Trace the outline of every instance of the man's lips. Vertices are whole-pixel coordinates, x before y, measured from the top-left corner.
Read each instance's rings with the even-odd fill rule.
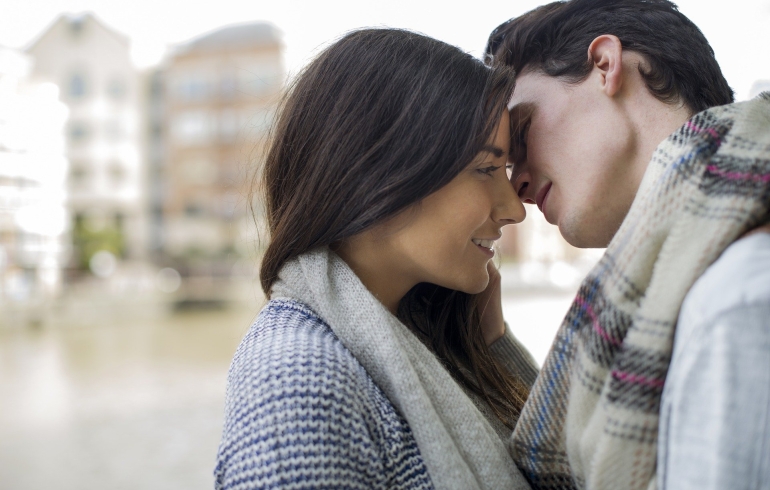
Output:
[[[548,182],[537,194],[536,197],[536,203],[540,211],[545,215],[545,209],[546,199],[553,183]]]

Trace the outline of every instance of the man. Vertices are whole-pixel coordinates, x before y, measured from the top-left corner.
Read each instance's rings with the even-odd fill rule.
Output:
[[[512,183],[524,202],[534,203],[570,244],[579,247],[608,247],[605,256],[585,280],[560,330],[511,440],[514,457],[534,488],[671,489],[770,489],[770,226],[770,93],[737,105],[708,43],[698,28],[666,0],[575,0],[548,4],[501,25],[490,35],[486,61],[514,67],[518,81],[509,106],[512,118]]]

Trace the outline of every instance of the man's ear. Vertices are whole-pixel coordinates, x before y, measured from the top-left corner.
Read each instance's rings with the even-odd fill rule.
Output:
[[[623,80],[622,47],[621,40],[616,36],[608,34],[599,36],[593,40],[588,49],[588,57],[593,66],[593,70],[598,72],[602,86],[602,90],[609,96],[613,96],[620,91]]]

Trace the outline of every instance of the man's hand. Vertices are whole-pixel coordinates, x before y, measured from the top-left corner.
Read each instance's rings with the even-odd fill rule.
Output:
[[[481,326],[482,334],[487,346],[489,346],[504,335],[505,331],[505,327],[502,310],[501,291],[501,276],[492,261],[489,261],[487,267],[490,280],[487,287],[478,297],[478,305],[481,316]]]

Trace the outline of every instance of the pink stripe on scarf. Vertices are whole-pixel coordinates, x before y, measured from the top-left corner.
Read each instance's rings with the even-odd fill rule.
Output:
[[[731,172],[727,172],[720,169],[714,165],[709,165],[706,169],[710,172],[725,178],[733,180],[748,180],[757,181],[765,183],[770,182],[770,174],[758,175],[753,174],[749,173]]]
[[[616,346],[620,346],[621,342],[615,339],[608,334],[601,326],[590,304],[586,302],[581,298],[577,298],[577,301],[580,306],[585,309],[586,312],[591,319],[593,324],[593,330],[599,335],[606,340],[612,344]]]
[[[652,387],[658,388],[662,388],[664,385],[664,381],[659,379],[649,378],[640,375],[636,375],[631,373],[619,371],[613,371],[612,375],[617,379],[626,382],[645,385]]]
[[[710,128],[700,128],[693,124],[692,122],[688,121],[686,124],[688,128],[698,133],[704,132],[704,131],[711,135],[713,137],[718,140],[720,139],[720,136],[714,129]]]

